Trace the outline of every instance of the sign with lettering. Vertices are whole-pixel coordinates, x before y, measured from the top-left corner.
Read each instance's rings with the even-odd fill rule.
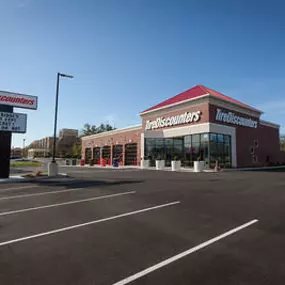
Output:
[[[248,118],[237,115],[233,112],[229,111],[223,111],[220,109],[216,109],[216,121],[219,121],[236,125],[248,127],[253,128],[257,128],[258,124],[258,121]]]
[[[165,117],[160,117],[154,120],[155,121],[147,120],[146,123],[145,130],[151,130],[161,128],[183,124],[186,124],[199,121],[202,113],[201,111],[197,111],[195,112],[186,112],[180,115],[177,115],[164,118]]]
[[[36,110],[37,108],[37,98],[36,96],[26,95],[15,93],[8,92],[4,91],[0,91],[0,105],[7,105],[17,107],[19,108],[32,109]]]
[[[17,133],[24,133],[26,132],[27,120],[27,114],[17,113],[0,112],[0,131],[5,131]]]

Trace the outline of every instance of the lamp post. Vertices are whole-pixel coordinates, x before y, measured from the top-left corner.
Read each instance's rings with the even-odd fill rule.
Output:
[[[55,158],[56,156],[56,140],[57,126],[58,108],[59,89],[59,85],[60,77],[73,78],[73,77],[74,76],[65,74],[59,73],[57,73],[56,92],[55,108],[54,125],[53,144],[52,158],[52,162],[49,164],[49,168],[48,170],[49,176],[56,176],[58,172],[58,170]]]

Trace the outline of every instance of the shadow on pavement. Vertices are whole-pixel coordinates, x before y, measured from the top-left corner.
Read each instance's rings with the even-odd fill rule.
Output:
[[[40,180],[30,181],[32,180],[24,181],[19,182],[22,184],[26,183],[29,184],[35,184],[40,186],[57,187],[73,188],[85,188],[98,187],[111,186],[129,184],[143,183],[145,181],[143,180],[120,180],[116,179],[96,180],[72,179],[66,178],[61,178],[59,179],[56,178],[52,179]]]

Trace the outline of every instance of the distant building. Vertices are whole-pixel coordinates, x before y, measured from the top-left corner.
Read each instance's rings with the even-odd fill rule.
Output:
[[[56,146],[56,156],[58,157],[62,157],[62,158],[67,156],[72,155],[72,151],[73,145],[77,143],[78,137],[78,130],[72,129],[63,129],[59,131],[59,136],[57,137]],[[28,156],[31,157],[51,157],[52,153],[54,140],[53,137],[49,136],[38,140],[33,141],[29,146],[28,149]]]
[[[33,141],[30,145],[29,148],[33,148],[37,149],[41,148],[42,149],[50,149],[51,151],[53,144],[53,137],[47,137],[37,140]]]
[[[12,148],[11,151],[11,155],[10,153],[11,158],[21,158],[23,153],[23,152],[22,148],[16,147],[17,148]]]
[[[34,148],[30,148],[32,149],[28,149],[28,158],[43,157],[49,157],[50,155],[50,150],[48,149]]]
[[[62,157],[71,156],[73,147],[77,142],[78,140],[78,130],[70,129],[63,129],[59,132],[59,136],[57,142],[57,156]]]

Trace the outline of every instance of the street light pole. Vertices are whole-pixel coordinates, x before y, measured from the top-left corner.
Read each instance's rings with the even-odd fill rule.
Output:
[[[54,128],[53,141],[53,142],[52,161],[49,168],[49,176],[52,176],[57,175],[57,167],[55,157],[56,159],[56,149],[57,131],[57,126],[58,112],[58,108],[59,90],[59,85],[60,77],[73,78],[73,76],[65,74],[59,73],[57,73],[56,91],[55,106]]]
[[[55,163],[56,151],[56,138],[57,126],[58,108],[58,103],[59,89],[59,85],[60,73],[57,73],[56,93],[55,109],[54,126],[53,143],[52,161],[52,163]]]

